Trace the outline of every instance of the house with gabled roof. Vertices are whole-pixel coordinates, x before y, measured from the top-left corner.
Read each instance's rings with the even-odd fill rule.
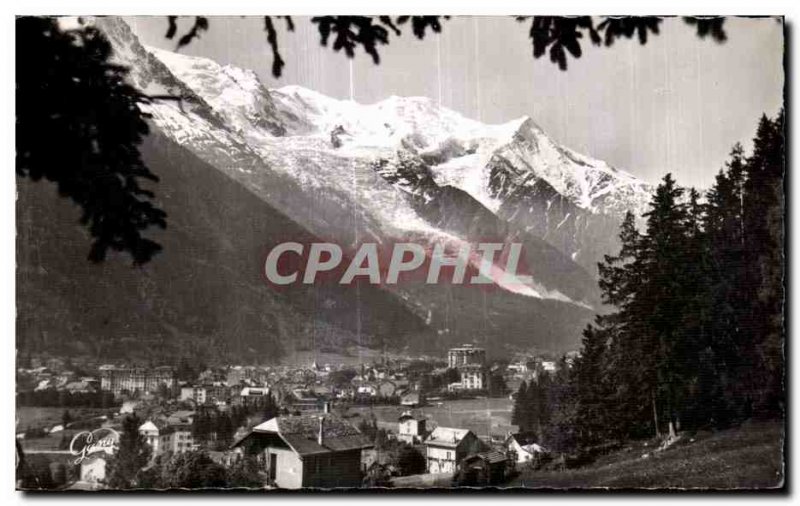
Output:
[[[246,435],[234,443],[234,448],[240,448],[246,454],[255,455],[262,464],[271,484],[286,489],[355,487],[360,486],[362,478],[361,461],[361,451],[373,447],[372,441],[352,425],[335,415],[329,413],[311,415],[281,416],[270,419],[255,427]]]
[[[547,452],[546,449],[537,443],[537,436],[535,432],[521,432],[513,434],[509,434],[504,445],[509,453],[515,456],[516,463],[521,464],[536,460],[538,456]]]
[[[425,440],[427,468],[429,473],[450,473],[456,471],[458,463],[466,456],[488,450],[488,446],[469,430],[465,429],[442,427],[437,427]]]
[[[152,450],[152,456],[154,457],[166,452],[179,453],[195,450],[198,446],[194,439],[192,432],[192,424],[183,414],[190,413],[193,418],[194,412],[177,412],[166,419],[148,420],[138,428],[138,432],[145,437],[146,441]]]
[[[505,453],[495,450],[490,450],[479,453],[470,455],[459,462],[459,470],[461,474],[460,480],[462,484],[472,486],[487,486],[496,485],[503,482],[506,478],[506,472],[509,460]]]
[[[416,417],[409,411],[404,411],[398,419],[397,434],[397,439],[409,444],[419,444],[424,438],[427,433],[426,426],[426,419],[423,417]]]

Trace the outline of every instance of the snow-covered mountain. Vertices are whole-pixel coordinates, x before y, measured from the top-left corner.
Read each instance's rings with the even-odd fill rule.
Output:
[[[639,216],[645,211],[652,189],[650,185],[601,161],[577,153],[556,143],[528,116],[497,125],[490,125],[469,119],[424,97],[391,97],[375,104],[365,105],[345,100],[337,100],[298,86],[287,86],[270,92],[289,135],[320,141],[322,149],[332,149],[330,137],[337,130],[337,152],[363,158],[375,157],[396,162],[399,153],[420,158],[426,164],[435,183],[441,187],[450,186],[464,191],[497,216],[546,241],[592,272],[603,255],[617,249],[616,237],[619,221],[628,210]],[[159,50],[156,54],[189,83],[193,82],[193,76],[180,70],[190,63]]]
[[[632,175],[557,144],[528,116],[499,125],[489,125],[467,118],[424,97],[391,97],[378,103],[366,105],[347,100],[337,100],[297,85],[267,91],[252,72],[229,66],[221,66],[210,60],[149,48],[149,52],[164,63],[185,84],[212,107],[248,145],[260,146],[259,155],[267,159],[286,158],[285,150],[312,152],[317,156],[350,161],[360,167],[371,160],[396,165],[401,154],[422,159],[438,187],[451,186],[467,193],[489,210],[511,223],[545,240],[591,271],[602,256],[616,248],[616,228],[625,211],[644,212],[652,188]],[[373,195],[369,199],[379,211],[391,210],[391,216],[383,215],[394,223],[416,230],[422,226],[416,216]],[[303,179],[308,174],[302,169],[282,164],[289,176],[308,184],[320,183],[328,186],[336,182],[316,172],[314,180]],[[283,136],[277,147],[273,141],[274,136]]]
[[[111,40],[117,61],[131,68],[130,80],[149,94],[180,96],[181,100],[158,100],[146,107],[158,137],[199,160],[204,170],[217,171],[311,236],[356,248],[362,242],[373,241],[385,244],[400,241],[446,244],[455,248],[470,241],[523,242],[524,262],[533,273],[533,282],[500,281],[490,295],[473,287],[434,285],[383,287],[391,298],[417,316],[445,344],[470,340],[565,350],[580,340],[580,330],[600,304],[593,267],[602,254],[615,251],[618,224],[627,210],[642,214],[652,188],[628,173],[558,145],[528,116],[493,126],[473,120],[423,97],[391,97],[372,105],[334,99],[296,85],[268,91],[253,72],[201,58],[143,47],[122,19],[110,17],[93,21]],[[349,305],[359,314],[381,311],[370,302],[381,297],[361,298]],[[214,240],[233,242],[243,240],[220,231]],[[247,251],[247,255],[258,260],[264,251]],[[339,295],[326,295],[334,306]]]

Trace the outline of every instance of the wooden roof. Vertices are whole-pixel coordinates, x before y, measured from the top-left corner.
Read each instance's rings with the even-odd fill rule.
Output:
[[[281,416],[274,418],[254,427],[252,431],[234,444],[235,447],[243,444],[246,440],[263,439],[268,443],[270,436],[277,436],[283,441],[294,451],[301,456],[339,452],[372,447],[372,442],[355,427],[335,415],[330,414],[320,415]],[[321,418],[322,420],[322,445],[318,441]]]

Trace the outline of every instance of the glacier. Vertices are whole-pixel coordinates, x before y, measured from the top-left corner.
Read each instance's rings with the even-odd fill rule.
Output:
[[[419,211],[421,206],[437,202],[442,189],[455,189],[472,198],[469,209],[482,208],[506,228],[504,239],[530,233],[547,242],[552,234],[578,234],[582,217],[598,216],[617,224],[627,210],[642,215],[652,192],[651,186],[628,173],[557,144],[527,115],[495,126],[468,118],[425,97],[391,97],[371,105],[336,99],[296,85],[267,90],[253,71],[216,63],[209,59],[142,46],[120,18],[97,18],[93,21],[109,36],[116,50],[115,59],[131,68],[131,80],[145,92],[178,95],[181,101],[158,101],[142,107],[161,131],[228,175],[310,231],[354,249],[363,241],[388,242],[403,240],[445,244],[454,250],[472,239],[464,232],[439,225]],[[530,297],[552,299],[591,308],[597,298],[561,288],[557,280],[561,267],[546,281],[500,286],[506,290]],[[564,202],[551,210],[552,194],[547,203],[545,232],[527,222],[542,218],[532,204],[524,214],[510,202],[539,193],[544,186]],[[587,249],[563,239],[552,244],[566,257],[561,263],[573,263]],[[408,179],[403,171],[409,160],[423,167],[417,178]],[[593,264],[596,253],[576,269]],[[533,265],[535,271],[553,270],[549,266]],[[557,209],[566,209],[554,219],[549,215]]]

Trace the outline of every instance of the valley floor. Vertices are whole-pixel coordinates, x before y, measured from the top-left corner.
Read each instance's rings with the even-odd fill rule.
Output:
[[[654,443],[638,442],[600,458],[592,464],[579,468],[562,471],[544,471],[522,470],[521,474],[505,486],[536,488],[612,488],[733,489],[778,488],[784,485],[784,425],[777,422],[750,422],[741,427],[713,433],[704,431],[693,435],[684,434],[680,440],[664,451],[654,452]]]

